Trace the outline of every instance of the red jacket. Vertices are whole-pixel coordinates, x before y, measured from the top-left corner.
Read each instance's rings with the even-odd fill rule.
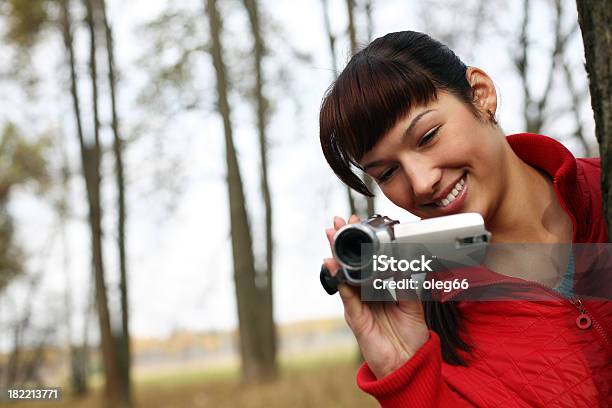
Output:
[[[473,348],[467,356],[467,366],[454,366],[442,362],[439,337],[430,331],[430,338],[412,358],[394,372],[378,380],[366,363],[358,370],[357,383],[360,388],[373,396],[385,407],[612,407],[612,301],[582,301],[582,305],[593,321],[589,328],[580,328],[576,319],[583,312],[577,302],[564,298],[552,290],[541,289],[543,296],[542,301],[459,301],[458,306],[463,319],[463,328]],[[608,242],[601,207],[600,172],[600,159],[576,159],[563,145],[547,137],[529,134],[520,134],[507,137],[511,147],[523,161],[550,174],[559,200],[573,221],[573,243],[601,243]],[[611,277],[609,273],[603,279],[607,284]]]

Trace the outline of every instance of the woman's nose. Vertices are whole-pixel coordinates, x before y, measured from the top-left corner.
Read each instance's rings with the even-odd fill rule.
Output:
[[[418,204],[422,204],[430,202],[433,198],[436,187],[441,177],[441,173],[440,169],[431,166],[424,163],[417,163],[413,162],[408,166],[404,166],[404,171],[409,181]]]

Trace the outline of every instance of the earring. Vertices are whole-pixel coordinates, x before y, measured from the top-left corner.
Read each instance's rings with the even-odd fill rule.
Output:
[[[489,109],[487,109],[488,115],[489,113],[489,118],[492,123],[496,125],[499,123],[496,121],[494,113]]]

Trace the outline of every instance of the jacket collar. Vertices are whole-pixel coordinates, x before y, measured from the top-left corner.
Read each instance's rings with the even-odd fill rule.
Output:
[[[583,235],[583,225],[589,225],[590,211],[589,196],[582,192],[578,179],[578,172],[576,160],[570,151],[558,141],[546,136],[527,133],[520,133],[507,136],[507,140],[511,147],[518,157],[531,166],[540,169],[552,177],[554,189],[561,205],[571,218],[573,225],[573,242],[580,242]]]
[[[580,185],[577,162],[572,153],[559,142],[549,137],[537,134],[521,133],[507,136],[507,140],[513,150],[519,158],[531,166],[540,169],[553,178],[553,186],[561,205],[571,218],[573,225],[573,242],[581,242],[586,233],[586,227],[590,222],[590,214],[588,210],[590,206],[588,194],[583,194]],[[482,266],[461,268],[444,272],[435,276],[436,279],[460,279],[467,278],[470,283],[470,288],[474,288],[504,283],[525,284],[529,282],[522,279],[501,275]],[[448,293],[438,290],[433,290],[432,294],[435,300],[446,301],[457,297],[464,290],[454,290]],[[533,292],[529,292],[529,296],[533,296]]]

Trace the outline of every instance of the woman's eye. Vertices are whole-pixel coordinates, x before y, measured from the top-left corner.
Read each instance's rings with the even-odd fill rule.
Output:
[[[420,140],[418,146],[423,146],[427,144],[435,137],[439,130],[441,126],[439,126],[433,129],[432,129],[423,136]]]
[[[393,175],[395,172],[396,168],[395,166],[390,168],[389,168],[382,173],[377,177],[378,183],[383,183],[389,180]]]

